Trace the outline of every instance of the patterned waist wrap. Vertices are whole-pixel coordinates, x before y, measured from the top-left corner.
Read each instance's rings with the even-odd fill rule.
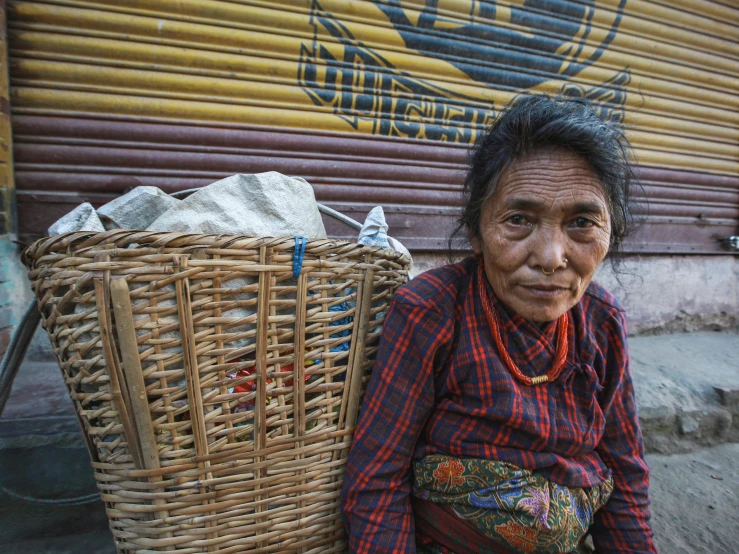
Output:
[[[465,520],[482,533],[509,551],[526,553],[577,552],[579,544],[593,522],[593,514],[606,503],[613,489],[612,477],[600,485],[589,488],[574,488],[557,485],[540,475],[507,463],[478,459],[461,459],[440,455],[431,455],[413,463],[413,495],[421,500],[449,505],[459,517]]]

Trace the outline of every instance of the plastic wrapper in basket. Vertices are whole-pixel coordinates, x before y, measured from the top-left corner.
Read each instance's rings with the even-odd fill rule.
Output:
[[[39,240],[23,252],[43,319],[86,438],[95,475],[119,552],[312,552],[342,552],[346,546],[339,505],[343,472],[366,381],[371,370],[385,314],[395,289],[407,280],[409,259],[393,251],[332,240],[309,240],[304,245],[293,238],[257,238],[121,231],[76,233]]]

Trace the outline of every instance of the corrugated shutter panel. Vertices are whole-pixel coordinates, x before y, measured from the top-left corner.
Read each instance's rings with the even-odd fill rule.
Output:
[[[202,185],[232,173],[274,170],[305,177],[316,187],[318,198],[357,216],[379,203],[386,205],[392,231],[416,250],[442,249],[455,216],[467,147],[481,128],[518,93],[543,91],[589,97],[607,117],[623,122],[636,149],[649,211],[648,221],[628,248],[648,252],[721,252],[716,238],[736,234],[739,217],[739,50],[739,8],[705,0],[650,1],[636,0],[579,1],[543,0],[488,2],[454,0],[414,1],[212,1],[136,0],[58,1],[9,3],[9,33],[13,120],[21,231],[37,235],[52,219],[84,197],[100,202],[136,184],[154,184],[168,191]]]

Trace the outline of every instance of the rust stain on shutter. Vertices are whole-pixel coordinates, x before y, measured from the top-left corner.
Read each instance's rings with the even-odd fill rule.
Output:
[[[6,4],[5,0],[0,0],[0,235],[11,233],[15,231],[17,223],[14,219],[15,192],[13,170],[13,157],[11,131],[10,116],[7,43],[6,26]]]
[[[375,204],[385,205],[392,231],[416,250],[440,250],[456,216],[466,151],[478,132],[519,93],[544,92],[590,98],[604,117],[624,124],[640,161],[643,189],[636,192],[648,221],[627,247],[633,251],[675,253],[720,252],[715,237],[736,234],[739,213],[739,8],[706,0],[647,1],[643,0],[410,1],[303,0],[281,1],[51,0],[9,3],[10,74],[21,231],[30,237],[83,197],[99,203],[137,184],[153,184],[169,191],[203,185],[232,173],[274,170],[305,177],[315,188],[319,199],[360,216]]]

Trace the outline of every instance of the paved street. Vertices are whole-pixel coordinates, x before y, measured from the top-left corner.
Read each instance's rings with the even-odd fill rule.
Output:
[[[720,446],[686,454],[668,456],[655,454],[646,456],[652,475],[651,487],[653,522],[658,549],[661,554],[739,554],[739,462],[739,444],[725,444]]]

